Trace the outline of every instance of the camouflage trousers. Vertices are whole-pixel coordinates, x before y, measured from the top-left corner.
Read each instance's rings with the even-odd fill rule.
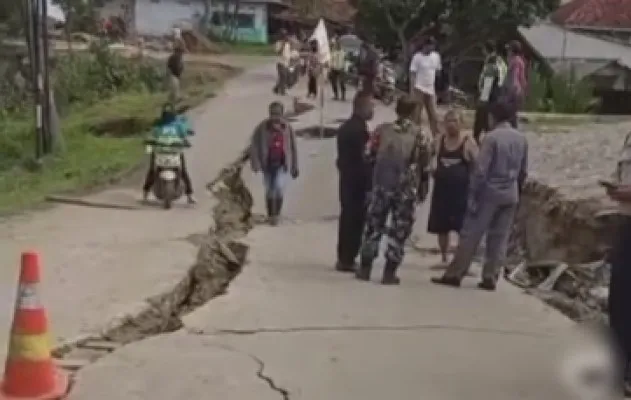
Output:
[[[387,247],[385,255],[387,263],[394,266],[400,265],[404,256],[404,245],[412,231],[415,220],[415,212],[416,194],[412,184],[410,188],[399,191],[389,191],[376,185],[373,189],[370,198],[361,253],[362,263],[371,263],[378,255],[381,238],[385,230],[388,237]],[[390,227],[386,230],[387,216],[391,216]]]

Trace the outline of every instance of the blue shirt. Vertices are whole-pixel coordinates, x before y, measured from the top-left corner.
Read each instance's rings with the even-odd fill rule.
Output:
[[[161,124],[156,126],[153,131],[153,136],[156,141],[160,142],[162,141],[172,143],[175,141],[185,141],[191,132],[189,120],[184,116],[177,116],[175,120],[167,124]]]

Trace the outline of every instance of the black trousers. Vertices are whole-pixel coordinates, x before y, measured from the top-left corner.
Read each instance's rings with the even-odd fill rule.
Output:
[[[310,96],[317,97],[318,92],[317,81],[316,77],[315,76],[310,74],[308,77],[308,97]]]
[[[285,95],[287,89],[289,85],[289,68],[284,65],[280,63],[277,63],[277,82],[274,88],[274,93],[281,95]]]
[[[615,340],[616,348],[620,363],[622,377],[629,383],[631,383],[631,307],[629,306],[631,303],[631,248],[628,243],[631,243],[631,217],[625,216],[621,221],[615,243],[610,256],[611,266],[611,278],[608,302],[609,310],[609,320],[611,329]]]
[[[344,71],[332,69],[330,72],[329,77],[334,95],[336,99],[340,98],[340,94],[342,100],[345,100],[346,90]]]
[[[489,108],[488,103],[480,103],[477,107],[475,112],[475,116],[473,128],[473,134],[474,138],[479,145],[480,142],[480,137],[482,133],[490,131],[489,116]]]
[[[338,239],[337,254],[339,262],[348,265],[353,264],[360,251],[366,216],[366,200],[367,194],[364,181],[356,177],[346,176],[340,176],[339,187],[339,196],[341,213],[338,224]]]
[[[150,165],[146,175],[145,182],[143,186],[143,192],[149,192],[153,186],[155,182],[156,175],[155,162],[155,155],[156,154],[152,153],[150,159]],[[189,176],[186,165],[185,158],[183,154],[181,154],[181,170],[182,180],[185,186],[185,194],[189,195],[193,194],[192,183]]]

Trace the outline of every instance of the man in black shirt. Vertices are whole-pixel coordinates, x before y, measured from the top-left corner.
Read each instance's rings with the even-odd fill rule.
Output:
[[[352,116],[339,127],[337,134],[337,166],[339,173],[339,195],[341,210],[338,226],[338,241],[336,270],[344,272],[353,272],[355,268],[355,260],[360,250],[366,212],[366,198],[370,180],[370,171],[365,160],[366,147],[369,137],[367,122],[373,117],[374,108],[371,93],[360,93],[354,99]]]
[[[374,90],[375,80],[378,73],[379,65],[379,57],[373,45],[367,41],[364,40],[361,45],[358,63],[358,72],[361,82],[361,91],[374,94]]]
[[[179,100],[180,94],[180,80],[184,69],[183,54],[183,49],[180,44],[176,44],[172,53],[167,61],[167,68],[169,83],[168,81],[169,95],[169,101],[174,104]]]

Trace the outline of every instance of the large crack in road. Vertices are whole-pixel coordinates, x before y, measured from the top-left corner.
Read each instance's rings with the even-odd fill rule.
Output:
[[[217,176],[207,187],[218,200],[213,209],[214,222],[207,235],[195,237],[199,250],[195,261],[184,278],[167,292],[146,299],[138,310],[114,321],[102,333],[81,338],[62,345],[53,350],[52,354],[61,367],[69,371],[73,382],[76,377],[76,373],[82,368],[115,351],[122,346],[161,334],[175,332],[183,327],[182,317],[216,297],[225,293],[229,284],[241,271],[246,261],[249,246],[239,241],[253,228],[254,220],[252,213],[253,199],[241,176],[242,170],[247,160],[247,152],[243,151],[236,160],[224,167]],[[261,366],[256,374],[271,387],[275,388],[274,381],[264,375],[264,363],[255,357],[249,356]],[[279,393],[285,393],[284,389],[276,388]]]

